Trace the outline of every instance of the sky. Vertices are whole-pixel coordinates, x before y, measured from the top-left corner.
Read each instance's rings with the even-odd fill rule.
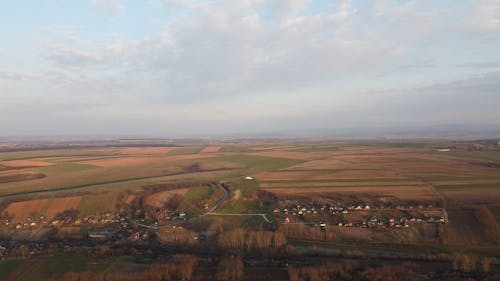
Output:
[[[44,135],[92,135],[207,136],[329,128],[405,127],[462,124],[472,127],[485,125],[500,126],[500,0],[424,0],[414,1],[392,0],[329,1],[319,0],[71,0],[20,0],[0,2],[0,136]]]

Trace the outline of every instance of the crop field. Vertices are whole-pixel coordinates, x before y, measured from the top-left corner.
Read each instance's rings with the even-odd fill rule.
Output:
[[[10,217],[13,217],[13,222],[20,222],[24,221],[29,217],[35,217],[40,212],[47,202],[47,199],[38,199],[34,200],[15,202],[11,204],[3,211],[8,213]]]
[[[52,200],[45,213],[45,217],[51,218],[60,213],[67,210],[76,210],[82,198],[81,196],[72,196],[74,197],[69,197],[55,198]]]
[[[222,191],[209,185],[219,181],[230,181],[231,195],[218,211],[222,213],[271,212],[274,205],[268,200],[308,199],[316,201],[344,198],[363,200],[373,198],[385,198],[424,202],[444,202],[450,209],[449,222],[443,235],[443,242],[452,245],[468,244],[481,246],[495,244],[499,219],[500,169],[490,162],[500,160],[499,151],[460,151],[440,152],[435,149],[443,143],[351,143],[347,142],[329,143],[268,143],[256,141],[230,144],[188,145],[181,147],[133,147],[23,151],[0,153],[0,200],[11,200],[20,196],[30,198],[5,205],[1,213],[8,212],[19,222],[35,214],[51,217],[65,210],[76,209],[84,216],[117,210],[117,206],[134,202],[138,192],[165,185],[183,183],[179,188],[166,190],[156,189],[144,198],[146,205],[160,208],[175,194],[182,198],[181,207],[186,210],[200,211],[204,204],[213,204],[222,197]],[[371,231],[333,227],[336,237],[369,241],[384,241],[391,239],[409,243],[434,242],[436,229],[423,226],[405,232],[378,234]],[[476,210],[483,205],[488,211],[488,220],[484,219]],[[242,180],[249,175],[256,180]]]
[[[108,192],[106,193],[90,195],[86,195],[82,196],[76,208],[83,216],[93,215],[98,214],[102,214],[108,212],[112,212],[116,210],[116,206],[118,201],[118,194],[115,192]]]
[[[417,197],[436,197],[439,190],[445,193],[459,189],[469,190],[474,189],[482,190],[489,189],[494,193],[499,189],[500,180],[497,168],[488,168],[477,164],[474,159],[479,159],[472,151],[458,157],[454,153],[448,154],[436,151],[428,144],[420,146],[414,145],[389,146],[359,145],[345,145],[324,146],[319,149],[305,149],[295,148],[291,154],[294,159],[298,158],[297,153],[309,155],[310,160],[282,169],[262,172],[254,175],[259,181],[262,189],[282,195],[293,194],[307,194],[311,195],[316,192],[322,195],[327,194],[329,190],[333,193],[360,193],[364,192],[386,194],[404,198]],[[481,159],[495,159],[496,156],[486,157],[484,152],[478,152]],[[286,150],[272,153],[279,153],[283,156]],[[494,155],[500,153],[492,151],[488,153]],[[467,155],[472,158],[463,158]]]

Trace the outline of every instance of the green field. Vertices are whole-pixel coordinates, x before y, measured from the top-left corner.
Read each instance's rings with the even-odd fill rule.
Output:
[[[225,156],[214,158],[216,160],[231,162],[237,163],[245,165],[245,171],[256,173],[254,172],[273,170],[290,166],[304,162],[304,161],[286,158],[282,158],[262,156],[240,154],[238,155],[233,155]]]
[[[493,162],[500,163],[500,151],[449,151],[451,152],[447,152],[447,154],[453,156],[467,159],[476,160],[489,161]]]
[[[98,168],[98,167],[90,165],[75,163],[62,163],[60,164],[56,164],[56,165],[34,168],[30,169],[35,172],[38,172],[46,174],[55,174],[80,171],[91,169]]]
[[[308,153],[313,152],[321,152],[336,151],[340,148],[336,145],[328,145],[322,146],[324,145],[311,146],[307,146],[307,145],[302,147],[293,149],[287,149],[287,151],[300,152],[304,152]]]
[[[203,148],[204,147],[180,147],[182,148],[177,148],[167,153],[167,155],[181,155],[192,154],[196,154],[200,152]]]

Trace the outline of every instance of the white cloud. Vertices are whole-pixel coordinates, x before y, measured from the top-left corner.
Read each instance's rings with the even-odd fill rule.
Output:
[[[499,44],[496,26],[498,3],[483,1],[458,8],[433,5],[433,1],[372,1],[367,4],[354,1],[339,1],[314,10],[314,2],[305,0],[283,1],[246,0],[235,1],[152,0],[166,9],[166,16],[160,20],[154,19],[156,33],[143,36],[126,34],[92,36],[84,32],[65,32],[49,31],[37,51],[43,61],[22,71],[4,66],[0,72],[0,79],[8,82],[9,90],[18,85],[18,91],[26,93],[35,88],[37,97],[46,96],[48,100],[35,111],[57,111],[73,120],[105,120],[111,124],[131,117],[138,124],[145,120],[156,126],[167,120],[169,125],[181,129],[199,123],[207,129],[226,127],[236,129],[239,121],[255,128],[262,127],[320,124],[324,126],[353,126],[375,120],[400,122],[394,116],[400,115],[417,123],[435,119],[467,118],[455,112],[463,110],[481,117],[481,103],[469,97],[471,92],[489,98],[499,84],[485,82],[499,77],[490,73],[485,81],[474,84],[467,78],[486,70],[492,70],[498,65],[488,60],[488,54],[478,57],[468,57],[470,50],[484,50],[479,40],[465,40],[463,34],[487,36],[490,46]],[[121,1],[93,1],[93,4],[103,7],[113,14],[122,14],[126,9]],[[452,81],[461,77],[470,83],[440,86],[436,81]],[[415,110],[417,104],[425,109],[425,118]],[[377,90],[390,96],[389,100],[378,98]],[[73,110],[62,110],[64,103]],[[33,103],[25,93],[26,103]],[[469,49],[456,48],[465,44]],[[325,120],[340,120],[331,123]]]
[[[89,0],[92,4],[98,7],[108,13],[112,15],[118,15],[122,14],[126,11],[126,7],[122,2],[121,0]]]
[[[500,32],[500,5],[499,1],[495,0],[479,0],[474,2],[474,4],[470,12],[470,15],[465,21],[466,26],[477,32]]]

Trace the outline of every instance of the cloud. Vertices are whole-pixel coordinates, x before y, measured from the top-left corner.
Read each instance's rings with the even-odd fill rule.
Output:
[[[25,80],[32,79],[36,78],[36,76],[29,74],[16,71],[4,70],[0,70],[0,79],[7,80]]]
[[[500,87],[500,71],[488,73],[446,83],[440,83],[423,87],[366,93],[364,103],[359,110],[371,113],[365,116],[366,121],[379,125],[426,125],[455,123],[468,124],[496,124],[500,118],[500,111],[497,110],[500,103],[500,96],[497,91]]]
[[[107,13],[111,15],[120,15],[126,12],[126,6],[123,4],[121,0],[89,0],[91,4],[98,7]]]
[[[457,65],[457,66],[461,67],[474,68],[500,68],[500,62],[496,61],[491,61],[487,62],[473,62],[465,63]]]
[[[498,1],[494,0],[480,0],[472,2],[475,4],[471,7],[471,11],[469,17],[465,21],[465,25],[469,28],[476,32],[496,32],[500,31],[500,5]]]
[[[359,124],[425,122],[444,120],[487,120],[496,114],[492,109],[494,103],[483,103],[488,99],[496,101],[495,93],[500,87],[494,80],[500,78],[493,70],[500,65],[495,62],[499,40],[495,22],[499,15],[484,9],[499,10],[493,1],[467,2],[451,7],[430,1],[337,1],[333,4],[304,0],[279,1],[275,0],[211,1],[182,0],[151,0],[154,17],[134,10],[133,31],[125,30],[131,23],[126,15],[97,31],[83,20],[81,28],[45,27],[39,47],[21,48],[9,64],[3,64],[0,76],[10,93],[1,93],[36,106],[38,97],[45,100],[35,112],[47,111],[53,117],[48,124],[57,124],[56,118],[67,118],[81,124],[87,120],[99,127],[101,119],[124,130],[145,129],[145,122],[151,131],[163,124],[180,131],[184,128],[210,130],[237,129],[243,125],[256,130],[300,126],[355,126]],[[114,15],[124,14],[126,8],[121,1],[97,1],[91,3]],[[130,129],[125,128],[124,122],[130,122]],[[72,110],[62,110],[64,103]],[[31,56],[23,56],[28,48]],[[483,71],[492,72],[479,77]],[[31,61],[34,54],[40,55]]]

